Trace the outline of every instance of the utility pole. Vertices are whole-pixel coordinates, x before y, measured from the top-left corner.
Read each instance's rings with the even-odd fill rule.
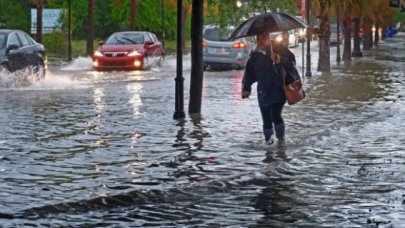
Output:
[[[312,76],[311,69],[311,62],[310,45],[310,37],[311,36],[313,31],[311,31],[311,35],[307,30],[307,61],[306,76],[310,77]],[[310,16],[311,4],[311,0],[306,0],[306,16],[307,24],[309,27],[310,23]]]
[[[177,60],[176,67],[175,90],[175,111],[173,117],[174,119],[178,119],[185,118],[184,105],[184,87],[183,66],[183,53],[182,38],[183,40],[182,31],[182,10],[183,6],[182,4],[182,0],[177,0]]]
[[[68,0],[68,61],[72,61],[72,45],[71,28],[71,1],[73,0]]]

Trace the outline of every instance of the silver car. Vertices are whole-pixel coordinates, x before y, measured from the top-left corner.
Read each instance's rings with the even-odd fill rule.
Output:
[[[335,24],[331,25],[330,40],[330,44],[333,45],[337,45],[338,42],[336,41],[338,40],[337,37],[338,37],[337,30],[337,26],[338,25]],[[339,34],[339,44],[341,44],[342,40],[343,42],[344,37],[342,33],[342,29],[340,29]]]
[[[241,69],[245,67],[251,50],[254,48],[254,43],[246,38],[242,38],[235,40],[231,41],[227,39],[233,30],[232,28],[229,28],[221,30],[218,27],[211,25],[204,27],[203,32],[203,59],[204,69],[224,68],[237,69]]]

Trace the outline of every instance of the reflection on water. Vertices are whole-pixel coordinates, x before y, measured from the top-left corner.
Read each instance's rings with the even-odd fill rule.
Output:
[[[143,105],[142,101],[141,96],[140,94],[142,93],[143,85],[139,83],[131,83],[133,84],[128,84],[126,87],[127,91],[131,94],[129,102],[130,104],[133,108],[133,114],[136,119],[140,114],[141,114],[139,108],[139,107]]]
[[[94,88],[93,91],[93,100],[95,105],[98,110],[102,110],[105,104],[103,100],[104,96],[105,96],[103,88]]]
[[[143,72],[97,72],[78,70],[73,73],[54,69],[42,84],[0,92],[0,189],[0,225],[6,227],[49,226],[96,227],[172,226],[243,227],[360,227],[375,226],[400,227],[405,224],[404,191],[405,171],[403,167],[404,153],[404,107],[405,83],[400,63],[387,57],[386,50],[376,50],[348,66],[333,66],[331,74],[318,74],[306,80],[304,84],[308,97],[300,104],[285,107],[286,133],[293,143],[264,147],[262,143],[261,122],[255,89],[250,99],[241,100],[239,92],[243,71],[205,72],[203,111],[202,116],[191,116],[179,121],[172,120],[174,95],[175,58],[167,58],[161,68]],[[185,85],[187,91],[189,77],[186,76]],[[380,44],[388,49],[391,43]],[[190,75],[188,64],[185,74]]]

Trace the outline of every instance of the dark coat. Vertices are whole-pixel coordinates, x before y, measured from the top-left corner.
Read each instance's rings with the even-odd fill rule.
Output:
[[[251,87],[253,83],[258,82],[257,89],[259,107],[267,107],[276,103],[286,103],[286,98],[284,92],[284,81],[282,75],[282,68],[290,68],[295,67],[295,55],[283,46],[279,46],[273,45],[273,51],[282,56],[280,64],[276,64],[274,65],[271,59],[270,51],[267,51],[266,54],[256,50],[252,52],[248,60],[242,82],[242,90],[251,92]],[[286,78],[286,85],[293,79]]]

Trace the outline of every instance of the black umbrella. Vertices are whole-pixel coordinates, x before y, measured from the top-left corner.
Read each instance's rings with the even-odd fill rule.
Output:
[[[263,33],[267,33],[285,31],[293,29],[305,28],[307,27],[306,23],[299,19],[295,17],[285,13],[266,13],[251,18],[244,22],[236,28],[229,38],[231,40],[236,39],[241,37],[252,36],[257,35]]]

